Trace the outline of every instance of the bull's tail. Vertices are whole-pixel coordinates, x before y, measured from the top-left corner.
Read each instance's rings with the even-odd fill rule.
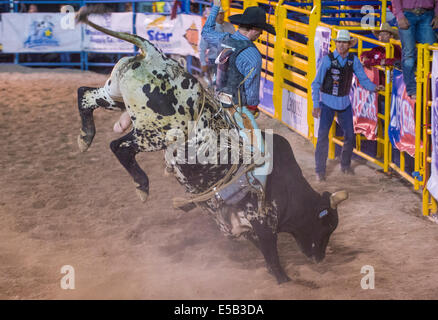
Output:
[[[85,6],[80,9],[76,15],[76,21],[79,23],[84,23],[92,27],[101,32],[122,40],[129,42],[140,48],[142,56],[146,56],[147,49],[144,43],[144,39],[136,35],[131,34],[123,32],[118,32],[107,29],[92,22],[87,19],[90,14],[102,14],[106,12],[105,7],[98,5],[94,6]]]

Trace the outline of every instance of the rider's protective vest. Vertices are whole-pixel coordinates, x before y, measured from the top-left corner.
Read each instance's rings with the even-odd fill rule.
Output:
[[[218,91],[224,92],[232,95],[233,101],[234,104],[238,104],[238,88],[240,90],[241,106],[247,105],[245,89],[243,83],[240,88],[239,88],[239,84],[243,81],[246,75],[242,75],[237,68],[236,64],[236,60],[239,54],[244,50],[250,47],[256,47],[250,40],[238,40],[231,38],[230,33],[224,37],[221,45],[223,49],[217,59],[218,66],[217,71],[217,80],[216,85]]]
[[[322,86],[321,91],[328,94],[341,97],[349,94],[351,89],[353,73],[353,67],[354,57],[353,53],[349,53],[347,57],[347,61],[343,67],[341,67],[339,62],[334,56],[332,52],[327,56],[330,58],[331,64],[330,68],[327,70]]]

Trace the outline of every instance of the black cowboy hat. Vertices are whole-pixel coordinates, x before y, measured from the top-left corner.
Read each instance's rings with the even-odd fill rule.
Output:
[[[265,10],[257,6],[247,7],[243,14],[238,14],[229,16],[229,20],[232,24],[243,25],[253,27],[260,28],[276,36],[275,28],[271,25],[266,22],[266,14]]]

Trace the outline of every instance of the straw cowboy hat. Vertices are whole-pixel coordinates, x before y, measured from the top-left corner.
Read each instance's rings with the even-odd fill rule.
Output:
[[[332,38],[333,41],[338,42],[349,42],[350,47],[354,47],[357,43],[359,41],[355,38],[351,37],[349,31],[343,29],[338,31],[337,36],[336,38]]]
[[[276,36],[275,28],[271,25],[266,22],[266,14],[265,10],[260,7],[255,6],[251,7],[247,7],[243,14],[238,14],[229,16],[229,20],[232,24],[243,25],[260,28]]]
[[[358,40],[355,38],[351,37],[349,31],[343,29],[338,31],[337,36],[336,38],[332,38],[333,41],[344,42],[349,42],[349,44],[350,48],[355,46],[357,44]]]
[[[395,39],[399,39],[399,37],[398,30],[397,30],[389,25],[390,24],[386,22],[382,24],[381,25],[379,30],[374,30],[372,31],[374,35],[375,35],[377,39],[380,32],[384,32],[383,31],[391,33],[394,38]]]

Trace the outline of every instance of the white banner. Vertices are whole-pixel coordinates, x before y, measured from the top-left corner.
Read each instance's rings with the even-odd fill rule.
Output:
[[[282,101],[282,121],[289,125],[293,129],[305,136],[308,136],[307,107],[307,99],[295,93],[289,91],[283,88]]]
[[[273,103],[273,82],[263,77],[262,78],[260,82],[259,94],[260,100],[258,107],[261,108],[267,112],[272,115],[274,115],[275,111],[275,109]]]
[[[318,70],[321,64],[323,56],[327,55],[329,53],[330,43],[331,34],[331,30],[330,28],[318,26],[316,29],[315,34],[314,44],[315,52],[316,70]]]
[[[83,46],[85,51],[110,52],[127,52],[132,53],[134,50],[134,45],[128,42],[103,33],[87,25],[84,32],[84,42]],[[101,15],[91,15],[88,19],[98,25],[111,30],[120,32],[133,33],[133,12],[118,12]]]
[[[322,58],[329,53],[330,46],[331,30],[330,28],[318,26],[316,29],[314,41],[315,55],[316,70],[317,72],[322,62]],[[314,118],[314,136],[318,138],[319,121],[320,121],[319,117],[318,119]],[[311,79],[312,82],[315,79]]]
[[[73,51],[120,52],[134,52],[134,45],[130,43],[102,33],[89,26],[77,25],[70,29],[63,21],[67,15],[59,13],[5,13],[1,15],[3,20],[0,36],[5,52],[50,52]],[[165,52],[170,54],[191,55],[199,58],[199,46],[202,28],[202,17],[194,15],[179,14],[176,19],[171,20],[169,16],[138,13],[136,17],[136,31],[138,35],[150,41]],[[133,12],[117,12],[103,15],[91,15],[88,19],[98,25],[114,31],[133,33]],[[81,33],[83,29],[83,38]]]
[[[139,13],[136,18],[136,31],[138,35],[148,40],[161,49],[164,53],[169,54],[191,55],[199,58],[199,45],[201,37],[202,25],[202,17],[200,16],[184,14],[178,14],[176,18],[171,21],[170,16],[145,14]]]
[[[62,28],[62,21],[66,15],[59,13],[2,13],[2,34],[1,38],[4,52],[50,52],[73,51],[81,51],[81,27],[77,25],[72,29],[68,28]]]
[[[3,26],[1,17],[1,13],[0,15],[0,51],[3,51],[2,42],[3,44]]]
[[[435,90],[436,89],[434,85],[435,84],[438,77],[438,61],[437,63],[438,55],[438,51],[433,51],[433,55],[432,74],[432,95],[436,97],[438,94]]]
[[[432,77],[432,106],[431,111],[432,147],[432,157],[431,174],[429,179],[427,183],[427,188],[431,194],[435,199],[438,199],[438,51],[434,51],[433,54]]]

